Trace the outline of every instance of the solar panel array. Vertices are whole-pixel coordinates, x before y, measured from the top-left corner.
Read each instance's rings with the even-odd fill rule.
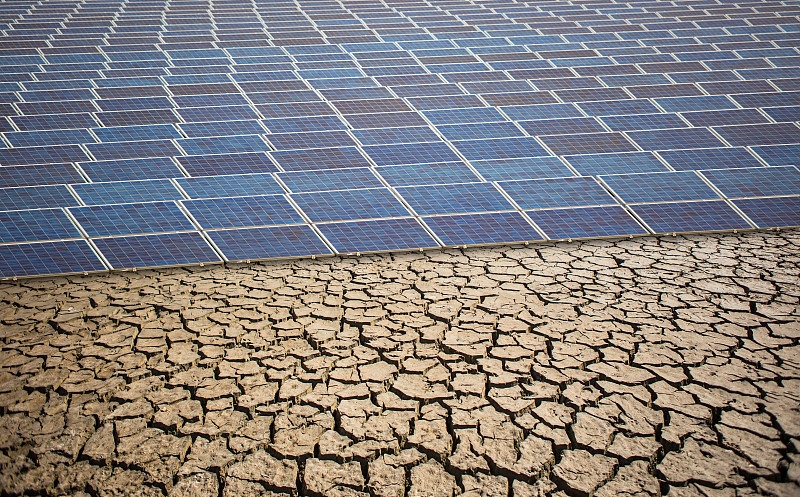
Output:
[[[800,225],[800,29],[798,1],[741,0],[567,0],[530,2],[506,0],[322,0],[318,1],[242,0],[7,0],[0,5],[0,278],[227,261],[559,239],[792,226]]]

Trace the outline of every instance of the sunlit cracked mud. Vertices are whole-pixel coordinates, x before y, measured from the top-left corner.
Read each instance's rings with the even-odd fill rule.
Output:
[[[308,260],[8,282],[0,284],[0,491],[2,495],[341,496],[410,496],[669,495],[673,496],[800,495],[800,231],[633,239]]]

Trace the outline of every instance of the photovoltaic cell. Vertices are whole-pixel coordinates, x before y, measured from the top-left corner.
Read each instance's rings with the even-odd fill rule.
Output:
[[[563,157],[570,164],[582,175],[622,174],[662,172],[669,170],[664,164],[658,160],[656,156],[649,152],[630,152],[626,153],[596,154],[567,156]]]
[[[389,190],[385,188],[375,189],[345,190],[295,194],[290,197],[313,222],[322,222],[397,217],[409,216],[408,212],[399,200],[393,196]]]
[[[616,200],[598,183],[591,177],[569,177],[565,178],[553,178],[534,180],[504,181],[497,184],[523,209],[537,209],[596,205],[617,204]]]
[[[125,181],[146,178],[157,179],[183,176],[182,172],[170,158],[166,157],[153,157],[155,158],[84,162],[80,164],[82,170],[88,175],[91,180],[100,182],[109,181]]]
[[[414,218],[403,218],[401,219],[384,219],[369,221],[361,221],[338,223],[332,223],[319,225],[319,230],[331,243],[339,253],[373,252],[438,247],[439,245],[421,225]]]
[[[283,195],[268,195],[264,196],[258,196],[218,198],[182,201],[184,206],[199,224],[202,229],[209,229],[273,225],[302,223],[303,219]]]
[[[775,197],[771,198],[756,198],[736,200],[733,203],[747,215],[759,228],[800,226],[800,197]]]
[[[123,269],[153,267],[220,262],[219,257],[198,232],[186,232],[184,233],[172,233],[153,235],[100,238],[94,240],[95,244],[114,269]]]
[[[342,147],[340,148],[328,148],[282,151],[270,152],[271,157],[286,171],[312,170],[360,167],[367,167],[371,165],[356,147]]]
[[[453,144],[460,153],[469,161],[544,156],[550,155],[534,138],[526,137],[514,137],[512,138],[500,138],[481,140],[470,140],[454,141]]]
[[[670,166],[677,170],[692,170],[747,167],[759,167],[763,165],[744,148],[712,148],[710,149],[680,150],[670,150],[660,151],[659,154]]]
[[[471,165],[488,181],[496,181],[520,179],[536,179],[552,177],[564,177],[573,175],[573,172],[556,157],[541,157],[491,160],[477,161],[472,161]]]
[[[750,228],[750,225],[729,206],[723,201],[683,202],[635,205],[630,208],[656,233],[689,232],[740,229]]]
[[[476,182],[480,180],[468,166],[459,162],[450,163],[420,164],[378,167],[374,169],[385,179],[389,185],[394,187],[433,184]]]
[[[296,257],[331,254],[330,250],[308,225],[297,226],[280,226],[261,228],[209,231],[208,235],[229,261],[251,260],[286,257]]]
[[[523,216],[515,212],[499,212],[493,213],[427,217],[422,219],[445,245],[451,246],[517,242],[526,241],[541,240],[542,236],[537,232]]]
[[[241,153],[239,154],[228,154],[178,157],[177,160],[190,176],[211,176],[225,174],[267,173],[279,170],[265,153]]]
[[[626,203],[657,202],[692,200],[719,199],[719,195],[698,176],[694,172],[688,171],[674,172],[633,174],[600,176],[601,180],[607,185]]]
[[[154,180],[127,181],[121,182],[108,182],[86,183],[71,185],[83,202],[88,205],[164,201],[182,199],[183,197],[170,181],[165,179],[156,179]]]
[[[0,277],[27,276],[96,271],[106,270],[105,266],[84,240],[68,240],[64,241],[7,245],[0,245]]]
[[[60,207],[64,207],[78,205],[78,202],[65,185],[46,185],[42,186],[7,188],[0,188],[0,210],[13,210],[36,209]]]
[[[617,205],[607,205],[609,206],[581,207],[528,211],[528,215],[544,232],[551,239],[563,239],[623,236],[627,235],[646,234],[647,232],[625,209]]]
[[[84,178],[80,174],[71,164],[48,164],[42,165],[11,166],[0,167],[0,187],[32,186],[37,185],[46,185],[84,182]]]
[[[461,158],[454,152],[443,142],[427,143],[399,144],[367,146],[363,147],[368,156],[379,166],[390,165],[415,164],[425,163],[458,161]]]
[[[182,199],[254,196],[298,192],[520,180],[572,177],[576,174],[621,175],[685,170],[674,178],[693,178],[694,171],[716,170],[718,186],[732,187],[735,173],[752,180],[752,194],[784,190],[781,176],[761,176],[765,166],[797,165],[800,149],[798,129],[800,82],[793,6],[753,3],[722,6],[703,2],[687,5],[574,3],[377,3],[368,1],[336,5],[323,3],[259,4],[250,12],[238,5],[95,5],[75,10],[75,5],[7,6],[0,27],[5,35],[0,56],[0,138],[9,148],[0,148],[0,190],[0,211],[75,207],[74,191],[93,205]],[[633,189],[643,204],[686,197],[686,186],[679,182],[667,195],[652,182]],[[254,231],[232,230],[241,243],[251,243],[262,254],[283,254],[274,241],[258,243]],[[594,207],[562,209],[557,219],[596,224]],[[617,231],[585,228],[567,236],[603,236]],[[505,231],[488,227],[471,239],[493,240]],[[470,219],[518,219],[512,215],[481,215]],[[298,244],[286,243],[282,248],[303,253]]]
[[[0,212],[0,243],[26,242],[64,239],[81,237],[80,233],[61,209],[38,209],[36,210],[21,210]]]
[[[636,147],[621,133],[585,133],[587,134],[543,136],[539,139],[551,150],[558,155],[574,155],[594,153],[609,153],[635,151]]]
[[[672,129],[628,132],[627,135],[644,150],[660,150],[702,148],[720,147],[725,145],[706,128],[684,128],[682,129]]]
[[[800,172],[797,168],[789,166],[775,167],[712,170],[701,173],[728,198],[739,197],[757,197],[787,195],[800,195]]]
[[[351,189],[374,188],[383,186],[379,179],[367,168],[348,168],[346,169],[299,171],[294,172],[278,173],[278,176],[291,192],[295,193],[319,191]]]
[[[68,208],[72,214],[84,230],[90,237],[99,236],[107,236],[192,230],[196,229],[174,202],[150,202],[129,204],[101,205]]]
[[[491,183],[465,183],[407,187],[397,188],[398,192],[415,211],[420,215],[452,214],[507,210],[514,208]]]

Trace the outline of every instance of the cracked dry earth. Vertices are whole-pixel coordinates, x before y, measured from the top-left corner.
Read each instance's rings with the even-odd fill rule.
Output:
[[[294,261],[31,280],[0,283],[0,491],[1,495],[142,496],[544,496],[677,496],[800,495],[800,230],[599,241]]]

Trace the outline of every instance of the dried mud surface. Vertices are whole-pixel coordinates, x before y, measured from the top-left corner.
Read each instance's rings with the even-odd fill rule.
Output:
[[[784,231],[554,244],[265,263],[234,267],[183,268],[0,283],[0,495],[139,496],[569,496],[677,496],[800,495],[800,231]]]

